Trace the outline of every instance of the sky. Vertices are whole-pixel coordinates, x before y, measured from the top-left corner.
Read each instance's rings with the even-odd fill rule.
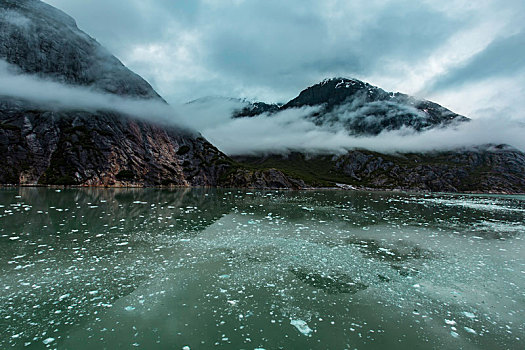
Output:
[[[237,97],[270,102],[287,102],[305,88],[329,77],[355,77],[390,91],[398,91],[435,101],[461,114],[474,118],[503,116],[507,119],[525,120],[525,0],[479,0],[475,2],[464,0],[395,0],[290,0],[284,1],[268,0],[46,0],[76,19],[78,26],[105,46],[130,68],[145,78],[169,103],[176,105],[205,96]]]

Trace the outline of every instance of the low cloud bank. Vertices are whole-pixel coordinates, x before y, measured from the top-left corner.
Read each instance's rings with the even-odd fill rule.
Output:
[[[92,111],[101,111],[108,110],[147,120],[171,125],[187,129],[191,127],[183,122],[172,107],[160,100],[135,99],[102,92],[87,87],[67,85],[57,82],[43,79],[33,75],[20,74],[15,66],[10,65],[4,61],[0,60],[0,96],[26,100],[44,109],[66,111],[71,110]]]
[[[313,107],[294,109],[289,109],[273,115],[266,115],[250,118],[231,119],[231,102],[213,101],[214,109],[210,106],[206,108],[200,107],[200,114],[192,114],[190,105],[185,115],[196,117],[200,132],[211,142],[228,155],[239,155],[273,153],[287,153],[294,151],[313,153],[344,153],[351,149],[362,148],[384,153],[407,152],[425,152],[439,150],[450,150],[488,144],[508,144],[525,152],[525,123],[501,117],[486,117],[477,119],[448,128],[437,128],[422,132],[417,132],[409,128],[393,131],[386,131],[376,136],[350,136],[342,125],[317,125],[307,117],[317,109]],[[205,111],[213,112],[206,115]]]

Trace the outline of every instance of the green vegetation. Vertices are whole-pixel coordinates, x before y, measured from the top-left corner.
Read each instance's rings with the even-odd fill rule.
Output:
[[[287,157],[279,156],[273,156],[260,158],[254,157],[245,158],[241,160],[238,166],[246,168],[250,170],[265,170],[273,168],[278,169],[288,176],[298,179],[302,179],[307,184],[316,187],[333,186],[337,183],[352,184],[351,179],[341,171],[336,168],[335,163],[332,159],[332,156],[319,156],[308,158],[302,154],[291,154]]]

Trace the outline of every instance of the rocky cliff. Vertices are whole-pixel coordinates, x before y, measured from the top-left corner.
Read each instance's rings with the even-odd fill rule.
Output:
[[[32,101],[0,95],[0,152],[3,158],[0,170],[0,183],[31,185],[35,184],[96,185],[176,185],[180,186],[199,185],[217,185],[220,175],[228,166],[227,157],[195,132],[138,119],[110,110],[87,111],[83,110],[47,108]],[[16,68],[14,74],[23,74],[60,83],[66,86],[82,86],[94,91],[115,96],[164,102],[146,81],[132,72],[93,39],[78,29],[73,19],[55,8],[36,0],[1,0],[0,5],[0,59]]]

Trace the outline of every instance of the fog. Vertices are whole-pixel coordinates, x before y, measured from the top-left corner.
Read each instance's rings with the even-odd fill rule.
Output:
[[[458,148],[467,148],[488,144],[508,144],[525,152],[525,123],[513,119],[500,116],[482,117],[449,128],[435,128],[421,133],[409,128],[393,131],[387,131],[375,136],[350,136],[342,124],[316,125],[308,116],[317,110],[312,107],[286,110],[272,115],[264,115],[256,117],[231,119],[231,113],[244,105],[241,100],[236,105],[231,101],[222,101],[216,99],[206,107],[202,104],[198,106],[187,105],[182,118],[188,123],[193,123],[207,139],[228,155],[260,154],[269,153],[288,153],[294,151],[310,153],[343,153],[351,149],[366,149],[385,153],[408,152],[425,152],[439,150],[450,150]],[[344,114],[342,119],[349,118],[349,114]]]
[[[88,87],[68,85],[54,81],[42,79],[35,75],[21,74],[18,69],[0,59],[0,96],[15,98],[29,101],[43,109],[55,111],[101,111],[106,110],[118,112],[126,115],[183,128],[192,128],[181,120],[173,108],[161,100],[129,98],[103,92]]]

